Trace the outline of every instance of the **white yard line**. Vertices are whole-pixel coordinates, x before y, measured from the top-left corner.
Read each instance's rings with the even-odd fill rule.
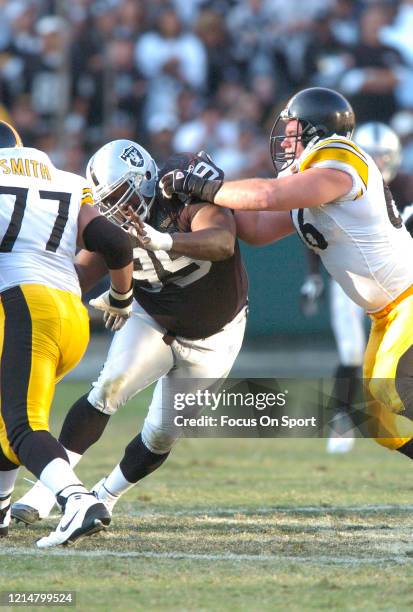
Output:
[[[182,510],[167,509],[163,510],[137,511],[122,509],[122,513],[131,516],[143,517],[156,516],[206,516],[215,517],[236,515],[237,514],[249,516],[280,514],[315,514],[319,515],[352,513],[357,514],[372,514],[385,512],[409,513],[413,512],[413,504],[402,505],[392,504],[379,504],[377,505],[345,506],[318,506],[296,507],[287,507],[279,506],[260,508],[243,507],[229,508],[211,507]]]
[[[413,564],[412,557],[397,554],[375,559],[346,556],[338,557],[322,555],[296,556],[279,554],[275,555],[261,554],[211,553],[188,553],[176,551],[164,552],[140,552],[134,551],[124,552],[109,550],[93,550],[89,551],[66,548],[55,548],[45,551],[41,551],[34,548],[27,548],[1,547],[0,556],[36,556],[40,558],[45,556],[60,557],[95,558],[105,558],[109,557],[122,558],[137,558],[203,561],[225,561],[240,562],[244,561],[253,562],[291,562],[315,564],[330,564],[356,566],[366,565],[399,564]]]

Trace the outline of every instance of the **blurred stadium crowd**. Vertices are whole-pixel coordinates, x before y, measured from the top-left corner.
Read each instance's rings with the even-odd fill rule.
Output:
[[[304,86],[317,85],[337,88],[353,103],[359,123],[373,119],[389,123],[398,133],[404,146],[403,171],[411,172],[413,168],[413,0],[168,0],[70,0],[0,0],[0,117],[14,123],[27,144],[47,151],[58,166],[83,174],[88,156],[109,139],[128,138],[139,141],[160,164],[173,151],[206,149],[224,169],[228,177],[264,176],[272,174],[268,152],[268,136],[272,121],[290,95]]]

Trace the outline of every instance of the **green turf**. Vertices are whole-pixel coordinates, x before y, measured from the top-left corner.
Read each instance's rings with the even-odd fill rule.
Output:
[[[184,439],[163,467],[127,494],[119,503],[111,528],[107,532],[79,542],[75,548],[38,552],[32,543],[54,527],[58,514],[29,528],[14,524],[9,538],[0,542],[0,578],[2,590],[77,590],[77,610],[366,610],[412,610],[413,546],[413,474],[407,458],[380,448],[368,440],[358,440],[354,452],[343,456],[326,456],[324,440]],[[101,442],[82,460],[77,473],[91,486],[119,460],[125,445],[141,424],[149,397],[146,392],[113,418]],[[65,383],[58,386],[52,420],[56,432],[70,403],[87,390],[85,385]],[[27,483],[19,479],[16,496],[27,489]]]

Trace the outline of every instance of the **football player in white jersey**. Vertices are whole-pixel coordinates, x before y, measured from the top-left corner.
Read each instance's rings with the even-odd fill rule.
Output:
[[[348,452],[354,445],[351,422],[341,409],[350,409],[358,390],[357,379],[360,375],[365,347],[365,311],[349,298],[334,279],[331,279],[329,291],[331,322],[339,356],[339,363],[335,375],[335,388],[333,393],[339,412],[334,420],[333,431],[327,442],[327,452],[332,453]],[[360,125],[354,132],[352,140],[373,158],[379,169],[385,182],[391,187],[401,165],[402,149],[399,137],[390,127],[383,123],[373,121]],[[309,258],[310,272],[301,289],[302,300],[307,308],[313,309],[323,289],[323,281],[318,269],[319,257],[309,249],[308,254]],[[412,207],[401,204],[396,199],[396,205],[410,233],[412,229]]]
[[[413,242],[395,206],[392,196],[372,158],[351,140],[355,119],[350,103],[338,92],[323,88],[309,88],[294,95],[275,122],[271,135],[271,153],[276,170],[291,167],[292,174],[275,180],[258,178],[227,182],[196,177],[191,172],[173,171],[162,177],[161,186],[166,196],[176,193],[197,195],[210,202],[244,212],[236,215],[240,237],[253,244],[265,244],[297,231],[305,244],[319,255],[328,272],[339,284],[347,295],[369,314],[372,322],[371,331],[364,359],[364,375],[366,390],[366,408],[370,417],[369,430],[379,443],[413,458],[412,394],[410,381],[413,374],[413,267]]]
[[[356,395],[359,388],[357,382],[360,377],[365,347],[365,311],[348,297],[337,282],[331,279],[329,288],[330,310],[331,322],[339,358],[339,364],[335,373],[335,387],[331,397],[337,412],[334,418],[332,432],[327,441],[327,453],[345,453],[352,449],[354,442],[351,421],[346,413],[356,399]],[[384,123],[373,121],[358,126],[353,135],[352,140],[373,158],[379,169],[386,184],[390,187],[401,165],[402,149],[400,140],[396,133]],[[304,313],[313,311],[323,291],[323,280],[319,270],[319,257],[313,251],[308,250],[309,273],[300,291]],[[409,210],[404,211],[396,197],[396,205],[404,220],[408,221]]]
[[[101,373],[89,392],[79,398],[67,414],[59,440],[69,452],[71,462],[74,466],[90,446],[99,440],[111,416],[141,390],[156,382],[154,393],[141,431],[130,441],[119,464],[95,488],[97,495],[111,510],[124,492],[163,464],[177,439],[182,435],[182,429],[174,425],[175,409],[172,395],[176,392],[195,392],[227,376],[241,347],[245,328],[248,281],[241,257],[232,213],[196,199],[164,199],[156,188],[157,166],[147,151],[136,142],[119,140],[107,144],[96,152],[88,166],[88,174],[95,187],[95,197],[102,212],[115,222],[127,228],[131,220],[125,213],[125,205],[130,201],[134,206],[139,198],[137,237],[134,244],[134,295],[133,314],[121,331],[115,335]],[[48,515],[56,501],[39,482],[12,506],[12,517],[30,524]],[[160,172],[165,172],[178,166],[184,170],[190,168],[200,175],[218,176],[223,173],[204,154],[178,154],[171,157]],[[80,252],[78,264],[92,263],[83,279],[85,283],[97,282],[101,268],[94,254]]]
[[[132,293],[132,248],[129,236],[102,216],[93,204],[92,190],[82,177],[57,169],[46,154],[36,149],[24,147],[17,132],[8,124],[0,121],[0,429],[0,536],[7,536],[10,519],[10,501],[19,466],[23,465],[42,481],[64,509],[64,514],[55,531],[37,541],[38,548],[70,543],[82,536],[99,531],[111,521],[107,508],[86,490],[71,468],[65,448],[49,433],[49,413],[56,383],[81,360],[89,339],[89,324],[87,312],[81,301],[79,283],[74,264],[76,245],[101,254],[109,268],[112,286],[107,296],[97,304],[119,329],[131,313]]]

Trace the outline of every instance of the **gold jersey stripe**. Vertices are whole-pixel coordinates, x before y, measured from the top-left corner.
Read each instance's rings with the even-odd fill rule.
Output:
[[[82,192],[81,205],[88,204],[93,205],[94,201],[92,191],[90,188],[83,188]]]
[[[358,155],[354,152],[344,147],[333,146],[331,147],[325,146],[311,152],[303,161],[300,166],[300,171],[302,171],[314,164],[325,161],[338,161],[349,165],[357,171],[366,189],[367,189],[368,177],[368,164]]]
[[[333,139],[332,137],[331,139],[327,139],[317,146],[317,144],[315,148],[321,148],[322,146],[332,144],[344,146],[348,147],[353,150],[367,163],[367,159],[361,150],[356,144],[349,140]]]
[[[328,145],[325,145],[329,148],[334,148],[345,149],[358,156],[363,162],[367,164],[367,160],[363,154],[355,150],[353,147],[349,146],[348,147],[349,143],[342,143],[338,144],[336,143],[332,143]],[[318,147],[313,150],[320,150],[325,147]]]

